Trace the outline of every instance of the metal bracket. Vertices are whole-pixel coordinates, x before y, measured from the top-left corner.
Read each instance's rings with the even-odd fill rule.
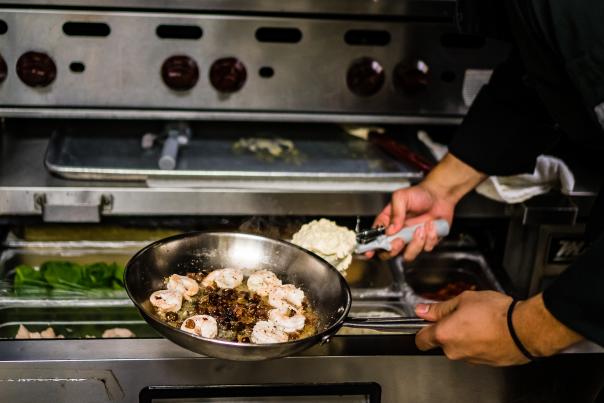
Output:
[[[109,194],[97,195],[91,195],[88,193],[66,193],[62,194],[35,194],[34,199],[35,205],[37,210],[41,211],[44,222],[55,223],[99,223],[101,220],[101,215],[112,210],[113,204],[113,196]]]

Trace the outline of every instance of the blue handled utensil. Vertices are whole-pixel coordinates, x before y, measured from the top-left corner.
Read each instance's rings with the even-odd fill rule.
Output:
[[[391,242],[396,239],[402,239],[405,243],[409,243],[413,238],[413,236],[417,228],[424,225],[423,223],[412,226],[406,227],[391,236],[384,235],[385,230],[383,227],[364,231],[357,234],[357,245],[355,249],[355,253],[360,254],[373,250],[382,249],[387,251],[391,251]],[[448,222],[442,218],[437,220],[433,221],[438,237],[444,237],[448,235],[450,230]]]

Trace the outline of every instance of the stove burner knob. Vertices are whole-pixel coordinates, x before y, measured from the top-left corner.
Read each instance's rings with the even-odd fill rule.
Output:
[[[428,65],[421,60],[417,60],[412,63],[404,63],[402,62],[396,65],[393,74],[393,82],[394,86],[397,90],[410,95],[414,95],[426,89],[430,80],[430,71]]]
[[[51,57],[44,53],[30,51],[23,54],[18,60],[16,66],[17,74],[23,83],[31,87],[45,87],[51,84],[55,80],[57,73],[55,62],[53,61]]]
[[[373,59],[367,57],[363,57],[354,61],[347,71],[347,84],[349,89],[355,94],[362,97],[368,97],[377,93],[383,86],[385,79],[385,73],[383,68],[379,62]]]
[[[8,73],[8,70],[7,65],[5,61],[1,55],[0,56],[0,83],[1,83],[5,80]]]
[[[188,56],[181,55],[177,55],[168,58],[164,62],[161,69],[161,75],[164,82],[171,89],[178,91],[184,91],[192,89],[198,81],[199,77],[199,69],[195,60]]]
[[[231,93],[236,92],[242,88],[245,83],[247,76],[245,65],[237,59],[232,57],[227,57],[215,61],[212,65],[210,71],[210,81],[213,87],[220,92],[227,93]]]

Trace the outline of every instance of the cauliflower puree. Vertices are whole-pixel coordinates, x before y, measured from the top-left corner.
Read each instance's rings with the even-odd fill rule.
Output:
[[[352,257],[356,244],[356,236],[355,232],[345,227],[339,226],[334,222],[323,218],[303,225],[299,231],[293,235],[292,243],[304,248],[318,255],[337,268],[340,272],[344,272],[348,267],[352,261]]]

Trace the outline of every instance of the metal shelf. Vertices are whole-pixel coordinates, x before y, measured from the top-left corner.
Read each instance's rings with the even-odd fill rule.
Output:
[[[40,195],[44,195],[47,204],[59,206],[72,206],[71,212],[76,215],[78,207],[93,205],[104,197],[110,197],[111,205],[105,208],[101,215],[112,216],[190,215],[328,215],[336,216],[357,215],[372,215],[379,211],[387,201],[388,193],[407,184],[400,180],[373,185],[360,182],[337,183],[331,188],[322,187],[313,189],[310,181],[300,187],[290,181],[255,181],[251,183],[224,183],[198,182],[177,187],[172,182],[156,183],[151,187],[144,181],[127,182],[81,181],[63,179],[50,175],[43,166],[48,140],[43,138],[33,138],[25,139],[7,138],[2,153],[0,168],[0,215],[6,216],[23,215],[41,215]]]

